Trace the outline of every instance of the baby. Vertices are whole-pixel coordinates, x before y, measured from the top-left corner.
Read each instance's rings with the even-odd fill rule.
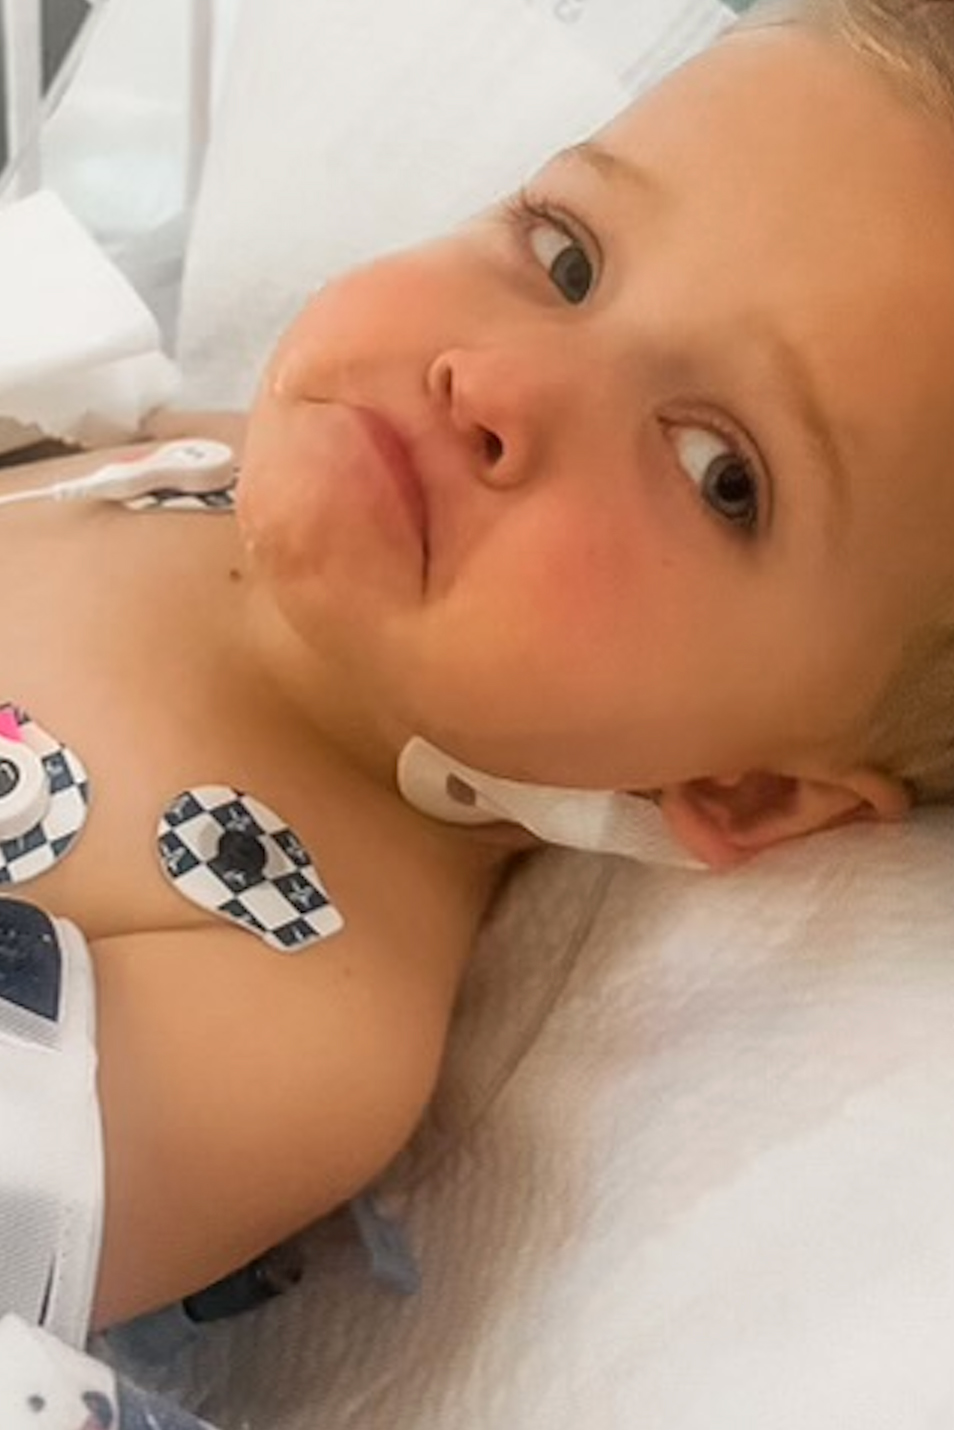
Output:
[[[633,792],[651,799],[687,854],[724,869],[778,842],[853,820],[893,819],[954,791],[954,496],[950,375],[954,367],[954,10],[882,0],[807,2],[761,12],[586,143],[558,156],[515,198],[426,247],[383,259],[324,288],[280,341],[247,422],[235,518],[95,505],[23,505],[0,513],[5,535],[4,695],[80,756],[90,779],[89,821],[71,853],[15,895],[79,926],[92,951],[105,1160],[105,1223],[94,1316],[103,1325],[196,1291],[341,1203],[374,1178],[407,1139],[432,1091],[456,990],[484,909],[526,835],[435,822],[401,797],[394,772],[402,749],[419,735],[466,764],[520,782]],[[339,928],[293,957],[182,897],[157,862],[157,820],[183,793],[211,786],[249,793],[295,833],[339,916]],[[9,489],[86,474],[106,459],[99,453],[15,472]]]

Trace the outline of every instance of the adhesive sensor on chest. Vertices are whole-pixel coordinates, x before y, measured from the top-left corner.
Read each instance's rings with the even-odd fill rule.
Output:
[[[25,743],[19,733],[13,734],[8,727],[0,736],[0,839],[17,839],[42,821],[50,808],[51,794],[48,778],[40,756]]]
[[[235,464],[233,450],[222,442],[196,438],[164,444],[141,458],[113,462],[84,476],[0,496],[0,507],[37,501],[98,502],[132,503],[166,492],[181,498],[199,498],[228,489],[235,481]],[[209,509],[209,503],[194,502],[195,509]]]
[[[0,705],[0,884],[22,884],[45,873],[69,853],[86,822],[89,798],[89,784],[86,769],[75,753],[39,725],[21,708],[9,703]]]
[[[296,834],[273,812],[256,799],[228,786],[200,786],[178,794],[162,814],[156,838],[161,867],[178,892],[195,904],[250,931],[280,952],[297,952],[343,928],[342,916],[332,903],[311,858]]]

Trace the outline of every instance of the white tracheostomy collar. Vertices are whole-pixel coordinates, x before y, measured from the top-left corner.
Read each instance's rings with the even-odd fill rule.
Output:
[[[670,832],[659,809],[647,798],[621,793],[535,785],[494,776],[468,766],[422,738],[413,737],[398,756],[397,784],[404,799],[422,812],[443,821],[463,825],[479,825],[501,820],[518,824],[545,842],[582,851],[618,855],[648,864],[701,870],[707,866],[687,853]]]

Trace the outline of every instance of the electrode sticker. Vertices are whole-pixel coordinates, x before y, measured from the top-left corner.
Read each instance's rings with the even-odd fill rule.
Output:
[[[45,789],[36,821],[12,834],[3,834],[4,800],[14,801],[19,793],[18,783],[23,774],[12,761],[0,761],[0,884],[22,884],[46,872],[69,852],[86,822],[89,799],[89,782],[86,770],[76,754],[30,718],[26,711],[10,702],[0,704],[0,731],[5,741],[20,742],[39,764],[39,770]]]
[[[194,512],[219,513],[235,511],[234,484],[215,491],[195,493],[182,492],[173,488],[163,488],[129,500],[123,503],[128,509],[139,512],[162,510],[178,510]]]
[[[277,816],[257,800],[231,787],[203,786],[179,793],[162,814],[157,833],[157,848],[162,869],[179,892],[195,904],[247,928],[280,952],[296,952],[342,929],[344,920],[329,898],[310,857],[295,833]]]

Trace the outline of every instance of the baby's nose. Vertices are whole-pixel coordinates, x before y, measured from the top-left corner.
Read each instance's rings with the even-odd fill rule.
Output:
[[[495,348],[447,349],[433,361],[427,375],[427,390],[440,411],[467,443],[480,478],[493,486],[515,485],[529,478],[546,447],[558,438],[560,428],[570,414],[570,387],[561,358],[552,352],[545,357],[528,352],[517,353]]]

